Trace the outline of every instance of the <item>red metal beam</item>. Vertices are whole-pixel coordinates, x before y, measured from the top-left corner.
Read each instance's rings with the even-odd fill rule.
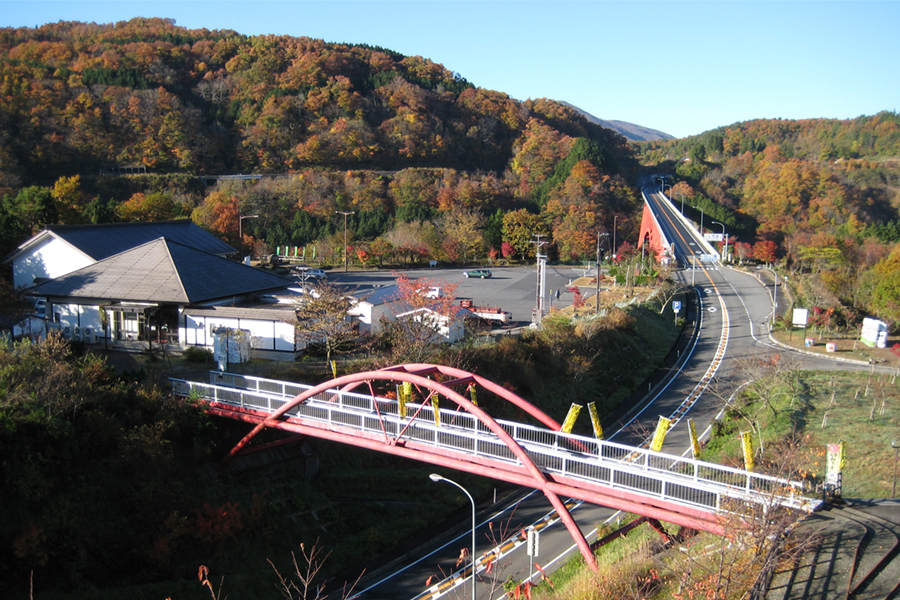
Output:
[[[440,383],[409,372],[397,370],[383,370],[371,372],[346,375],[314,387],[295,397],[255,426],[252,431],[239,442],[225,460],[229,460],[266,427],[278,427],[288,429],[282,421],[286,413],[309,398],[329,389],[340,388],[349,384],[375,380],[406,381],[440,394],[475,416],[484,424],[510,449],[526,470],[530,486],[542,491],[555,509],[581,551],[588,565],[594,570],[598,569],[595,558],[584,536],[561,499],[549,486],[549,481],[525,451],[492,417],[454,390]],[[396,448],[400,445],[380,442],[375,449]],[[433,367],[442,372],[442,368],[434,365],[423,365],[409,369],[419,371]],[[342,440],[348,442],[355,436],[341,433]],[[454,370],[462,376],[471,375],[459,370]],[[521,403],[532,406],[520,398]],[[310,428],[316,431],[324,431],[317,428]],[[511,393],[504,390],[506,396]],[[434,464],[445,464],[440,461]]]
[[[548,485],[559,495],[577,498],[591,503],[632,512],[693,528],[716,533],[722,532],[717,513],[672,502],[623,489],[610,487],[602,484],[544,473]],[[529,487],[541,488],[532,484],[530,479],[523,481],[522,476],[528,477],[527,471],[517,465],[495,461],[490,458],[439,448],[412,440],[398,442],[410,454],[404,454],[411,458]],[[269,423],[271,427],[294,432],[301,432],[311,437],[320,437],[378,450],[379,448],[354,441],[363,439],[379,445],[386,445],[387,439],[382,435],[375,435],[349,428],[329,427],[323,424],[287,418],[287,420]],[[263,423],[270,413],[248,410],[241,411],[230,405],[210,403],[210,409],[217,414],[257,424]]]
[[[503,387],[472,373],[446,366],[425,364],[409,364],[371,372],[346,375],[314,387],[289,401],[273,413],[210,402],[207,407],[211,413],[252,423],[256,426],[230,452],[226,461],[240,452],[263,429],[269,427],[343,443],[475,474],[541,490],[550,501],[575,541],[589,566],[596,571],[597,566],[590,546],[560,497],[570,497],[695,529],[724,534],[721,516],[711,510],[685,506],[658,498],[582,480],[543,473],[523,448],[489,415],[450,386],[473,382],[519,408],[548,428],[559,431],[562,426],[538,408]],[[470,413],[491,430],[512,452],[519,462],[515,464],[444,448],[438,448],[413,440],[389,435],[384,427],[379,435],[350,428],[309,421],[287,415],[290,410],[322,391],[334,389],[348,391],[365,384],[373,395],[373,381],[394,382],[408,382],[441,395],[454,403],[462,410]],[[430,380],[423,375],[435,373],[451,377],[451,381],[441,382]]]

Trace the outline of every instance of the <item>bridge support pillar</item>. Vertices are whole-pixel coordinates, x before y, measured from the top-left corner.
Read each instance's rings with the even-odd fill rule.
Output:
[[[647,202],[645,200],[643,211],[640,230],[638,249],[646,242],[649,246],[649,249],[657,261],[663,262],[663,258],[667,257],[669,253],[669,248],[667,248],[667,242],[657,223]]]

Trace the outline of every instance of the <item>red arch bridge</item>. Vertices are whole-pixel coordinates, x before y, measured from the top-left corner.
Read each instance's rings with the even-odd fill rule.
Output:
[[[541,490],[551,502],[590,566],[597,569],[591,548],[566,507],[563,498],[572,498],[701,530],[725,535],[725,522],[748,505],[814,510],[819,502],[803,496],[801,483],[687,458],[561,432],[560,424],[524,399],[483,377],[455,368],[429,364],[411,364],[348,375],[314,386],[212,371],[210,384],[172,379],[174,393],[205,402],[210,413],[256,424],[252,431],[230,452],[229,458],[237,454],[264,428],[274,428],[362,447]],[[539,425],[494,419],[475,403],[480,388],[515,406]],[[385,398],[384,393],[407,381],[421,403]]]

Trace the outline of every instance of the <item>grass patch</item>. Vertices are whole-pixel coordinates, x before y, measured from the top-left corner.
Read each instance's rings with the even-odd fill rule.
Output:
[[[844,497],[869,498],[890,497],[894,464],[894,454],[890,441],[897,439],[900,410],[900,390],[894,376],[865,372],[832,371],[792,371],[788,379],[780,382],[763,382],[770,387],[770,407],[764,406],[760,396],[751,392],[739,396],[713,429],[713,434],[700,457],[704,460],[743,467],[739,432],[752,430],[756,459],[761,470],[784,476],[785,452],[792,452],[791,477],[807,476],[814,485],[824,482],[826,445],[845,441],[846,460],[842,483]]]

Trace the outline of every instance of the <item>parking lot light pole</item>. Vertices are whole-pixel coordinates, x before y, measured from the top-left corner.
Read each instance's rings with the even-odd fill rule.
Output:
[[[475,502],[472,496],[464,487],[452,480],[445,478],[438,474],[434,473],[429,475],[430,479],[435,482],[444,481],[453,485],[463,491],[470,501],[472,509],[472,528],[471,532],[472,538],[471,558],[472,568],[472,573],[471,596],[472,600],[476,600],[476,519]]]
[[[347,227],[347,217],[350,215],[355,214],[355,211],[345,212],[335,210],[336,214],[340,214],[344,216],[344,272],[348,272],[348,260]]]
[[[600,298],[600,283],[601,273],[600,269],[601,253],[601,238],[604,237],[609,238],[609,232],[600,233],[598,230],[597,239],[597,268],[595,300],[595,315],[599,314]]]
[[[242,221],[245,219],[256,218],[260,215],[246,215],[244,216],[239,216],[239,246],[243,246],[242,229]]]

